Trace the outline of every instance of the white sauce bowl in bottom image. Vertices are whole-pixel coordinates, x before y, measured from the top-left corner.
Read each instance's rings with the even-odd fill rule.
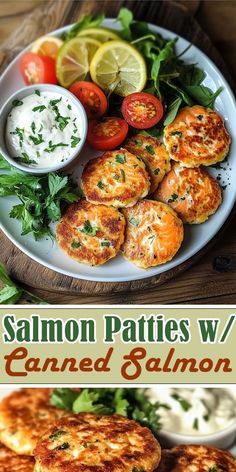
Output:
[[[182,444],[193,444],[206,445],[226,449],[235,444],[236,438],[236,387],[222,388],[204,388],[199,386],[194,388],[170,388],[158,387],[152,388],[147,391],[149,397],[152,402],[157,404],[157,412],[160,416],[160,423],[162,426],[159,433],[159,438],[160,442],[163,447],[171,447]]]

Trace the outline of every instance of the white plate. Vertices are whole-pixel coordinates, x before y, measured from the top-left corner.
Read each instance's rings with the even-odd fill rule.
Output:
[[[124,260],[121,255],[99,267],[92,267],[80,264],[66,256],[57,246],[57,244],[45,239],[37,243],[30,235],[22,237],[19,222],[9,218],[9,212],[16,200],[15,198],[1,198],[1,228],[16,246],[33,259],[47,267],[63,274],[82,279],[107,282],[121,282],[142,279],[162,273],[175,267],[190,258],[200,250],[214,237],[228,217],[234,205],[236,198],[236,187],[234,183],[234,177],[236,173],[236,130],[235,126],[236,118],[236,109],[234,96],[228,84],[218,69],[207,56],[193,45],[184,56],[185,62],[196,63],[207,73],[203,84],[208,86],[214,91],[223,85],[224,89],[216,101],[215,107],[225,119],[227,128],[232,137],[232,143],[228,160],[221,170],[211,169],[211,174],[217,176],[220,172],[222,184],[227,186],[224,192],[223,202],[218,211],[205,224],[185,227],[185,238],[181,249],[171,262],[145,271]],[[24,54],[25,49],[12,62],[1,77],[0,84],[0,107],[11,94],[24,85],[18,66],[19,58]],[[161,33],[166,38],[175,38],[175,34],[165,29],[150,25],[153,31]],[[177,51],[181,53],[190,43],[181,37],[177,43]],[[88,148],[80,165],[80,171],[89,158],[96,157]],[[114,20],[109,19],[104,21],[104,26],[118,28]],[[64,27],[53,32],[52,35],[59,35],[70,27]]]
[[[12,392],[16,390],[16,388],[0,388],[0,400],[12,393]],[[229,449],[229,450],[232,454],[232,455],[236,457],[236,444],[233,444]],[[30,387],[33,388],[35,387]],[[161,386],[160,387],[161,389]]]

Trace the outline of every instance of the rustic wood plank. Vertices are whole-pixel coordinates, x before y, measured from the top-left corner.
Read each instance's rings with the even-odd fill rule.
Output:
[[[12,276],[24,283],[30,283],[35,287],[43,287],[42,291],[34,290],[52,303],[168,303],[195,303],[202,300],[213,300],[216,304],[218,298],[231,297],[236,293],[235,267],[225,274],[215,272],[212,265],[215,257],[221,255],[230,255],[234,260],[236,256],[235,234],[236,222],[235,217],[232,226],[235,229],[222,237],[219,244],[212,249],[205,258],[198,262],[199,255],[171,272],[155,278],[124,284],[103,284],[80,281],[59,275],[39,265],[23,254],[2,234],[0,240],[2,249],[1,258],[6,264]],[[5,42],[0,50],[0,64],[4,65],[13,58],[17,51],[40,35],[54,29],[63,24],[68,24],[76,20],[81,13],[97,12],[101,10],[101,3],[94,0],[86,1],[73,1],[69,0],[61,1],[39,2],[30,0],[29,2],[15,2],[21,12],[19,4],[23,3],[22,9],[28,6],[31,10],[33,4],[39,4],[38,8],[25,17],[18,31],[9,39]],[[222,59],[212,45],[209,39],[203,32],[192,16],[186,12],[184,5],[190,2],[183,1],[171,4],[166,1],[140,1],[130,0],[125,2],[110,0],[105,0],[102,7],[108,15],[115,16],[121,4],[125,4],[134,10],[136,17],[156,22],[160,25],[173,30],[190,40],[203,49],[219,65],[227,76],[227,70]],[[200,2],[195,2],[191,7],[192,11],[199,12]],[[178,275],[190,265],[196,263],[186,274]],[[171,277],[175,277],[163,285],[159,285]],[[92,297],[82,293],[92,293],[97,294]]]

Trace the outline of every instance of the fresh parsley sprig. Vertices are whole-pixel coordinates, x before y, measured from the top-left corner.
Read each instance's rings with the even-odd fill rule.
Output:
[[[3,286],[0,290],[0,304],[16,304],[21,298],[23,295],[30,303],[37,304],[47,304],[47,302],[33,294],[32,293],[16,284],[9,276],[7,272],[2,264],[0,264],[0,281]]]
[[[77,392],[67,388],[56,388],[51,395],[51,404],[56,407],[71,411],[77,414],[83,412],[91,412],[95,414],[119,414],[121,415],[137,421],[141,424],[150,428],[156,437],[160,427],[160,417],[157,410],[162,406],[158,402],[154,404],[150,402],[149,398],[146,391],[135,388],[87,388]]]
[[[8,165],[2,156],[0,156],[0,169],[8,170],[11,172],[0,175],[0,197],[11,196],[13,195],[19,197],[20,203],[13,206],[10,213],[10,217],[20,220],[22,229],[22,235],[26,235],[30,233],[34,236],[35,240],[39,240],[45,236],[54,237],[50,227],[50,223],[58,221],[60,219],[63,208],[67,203],[72,203],[79,200],[79,196],[75,194],[67,176],[61,176],[54,172],[50,173],[45,176],[39,177],[21,172],[17,172],[14,168]]]

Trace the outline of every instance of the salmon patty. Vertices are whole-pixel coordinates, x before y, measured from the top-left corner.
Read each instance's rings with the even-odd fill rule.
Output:
[[[1,472],[33,472],[34,470],[35,462],[33,458],[28,456],[17,455],[17,454],[4,446],[4,445],[0,444],[0,468]]]
[[[109,151],[98,157],[89,161],[82,172],[81,183],[82,189],[87,200],[95,204],[102,204],[119,208],[133,206],[139,200],[143,198],[148,194],[150,187],[150,180],[143,161],[126,150],[122,149],[121,150]]]
[[[0,441],[16,453],[24,455],[31,455],[39,438],[64,412],[50,405],[50,398],[51,390],[44,388],[26,388],[14,392],[2,400],[0,404]]]
[[[167,203],[176,211],[184,223],[197,224],[202,223],[207,220],[209,216],[215,213],[222,201],[222,194],[220,185],[213,177],[209,175],[207,171],[201,168],[183,168],[179,163],[174,163],[170,172],[165,177],[157,190],[153,195],[153,199]]]
[[[231,140],[229,135],[224,125],[223,118],[216,112],[209,108],[205,108],[196,104],[195,106],[183,108],[178,114],[174,121],[164,129],[164,141],[166,148],[172,159],[179,162],[186,167],[197,167],[201,165],[210,166],[224,160],[228,153]]]
[[[122,248],[123,252],[124,258],[141,268],[145,269],[165,263],[171,260],[175,255],[179,249],[183,240],[183,226],[182,222],[178,217],[174,210],[168,205],[160,202],[149,200],[142,200],[133,207],[129,209],[124,209],[123,212],[126,218],[126,231],[125,242]]]
[[[118,415],[103,416],[99,416],[87,413],[82,413],[78,415],[71,414],[62,418],[45,434],[39,442],[35,450],[36,465],[35,472],[82,472],[99,472],[103,471],[116,472],[131,472],[135,469],[151,472],[159,465],[161,453],[159,444],[149,429],[141,426],[134,421]]]
[[[142,135],[141,132],[127,140],[124,146],[127,150],[143,160],[146,166],[148,173],[150,177],[151,185],[149,193],[153,193],[157,188],[159,184],[163,179],[165,175],[170,169],[170,159],[164,145],[159,141],[151,136]]]
[[[211,447],[196,445],[181,445],[169,450],[162,450],[162,457],[158,472],[236,472],[236,460],[229,452]]]
[[[95,205],[82,199],[80,202],[70,205],[58,224],[56,230],[56,235],[59,247],[70,257],[82,263],[94,266],[103,264],[112,258],[116,256],[124,240],[125,220],[122,214],[115,208],[102,205]]]

